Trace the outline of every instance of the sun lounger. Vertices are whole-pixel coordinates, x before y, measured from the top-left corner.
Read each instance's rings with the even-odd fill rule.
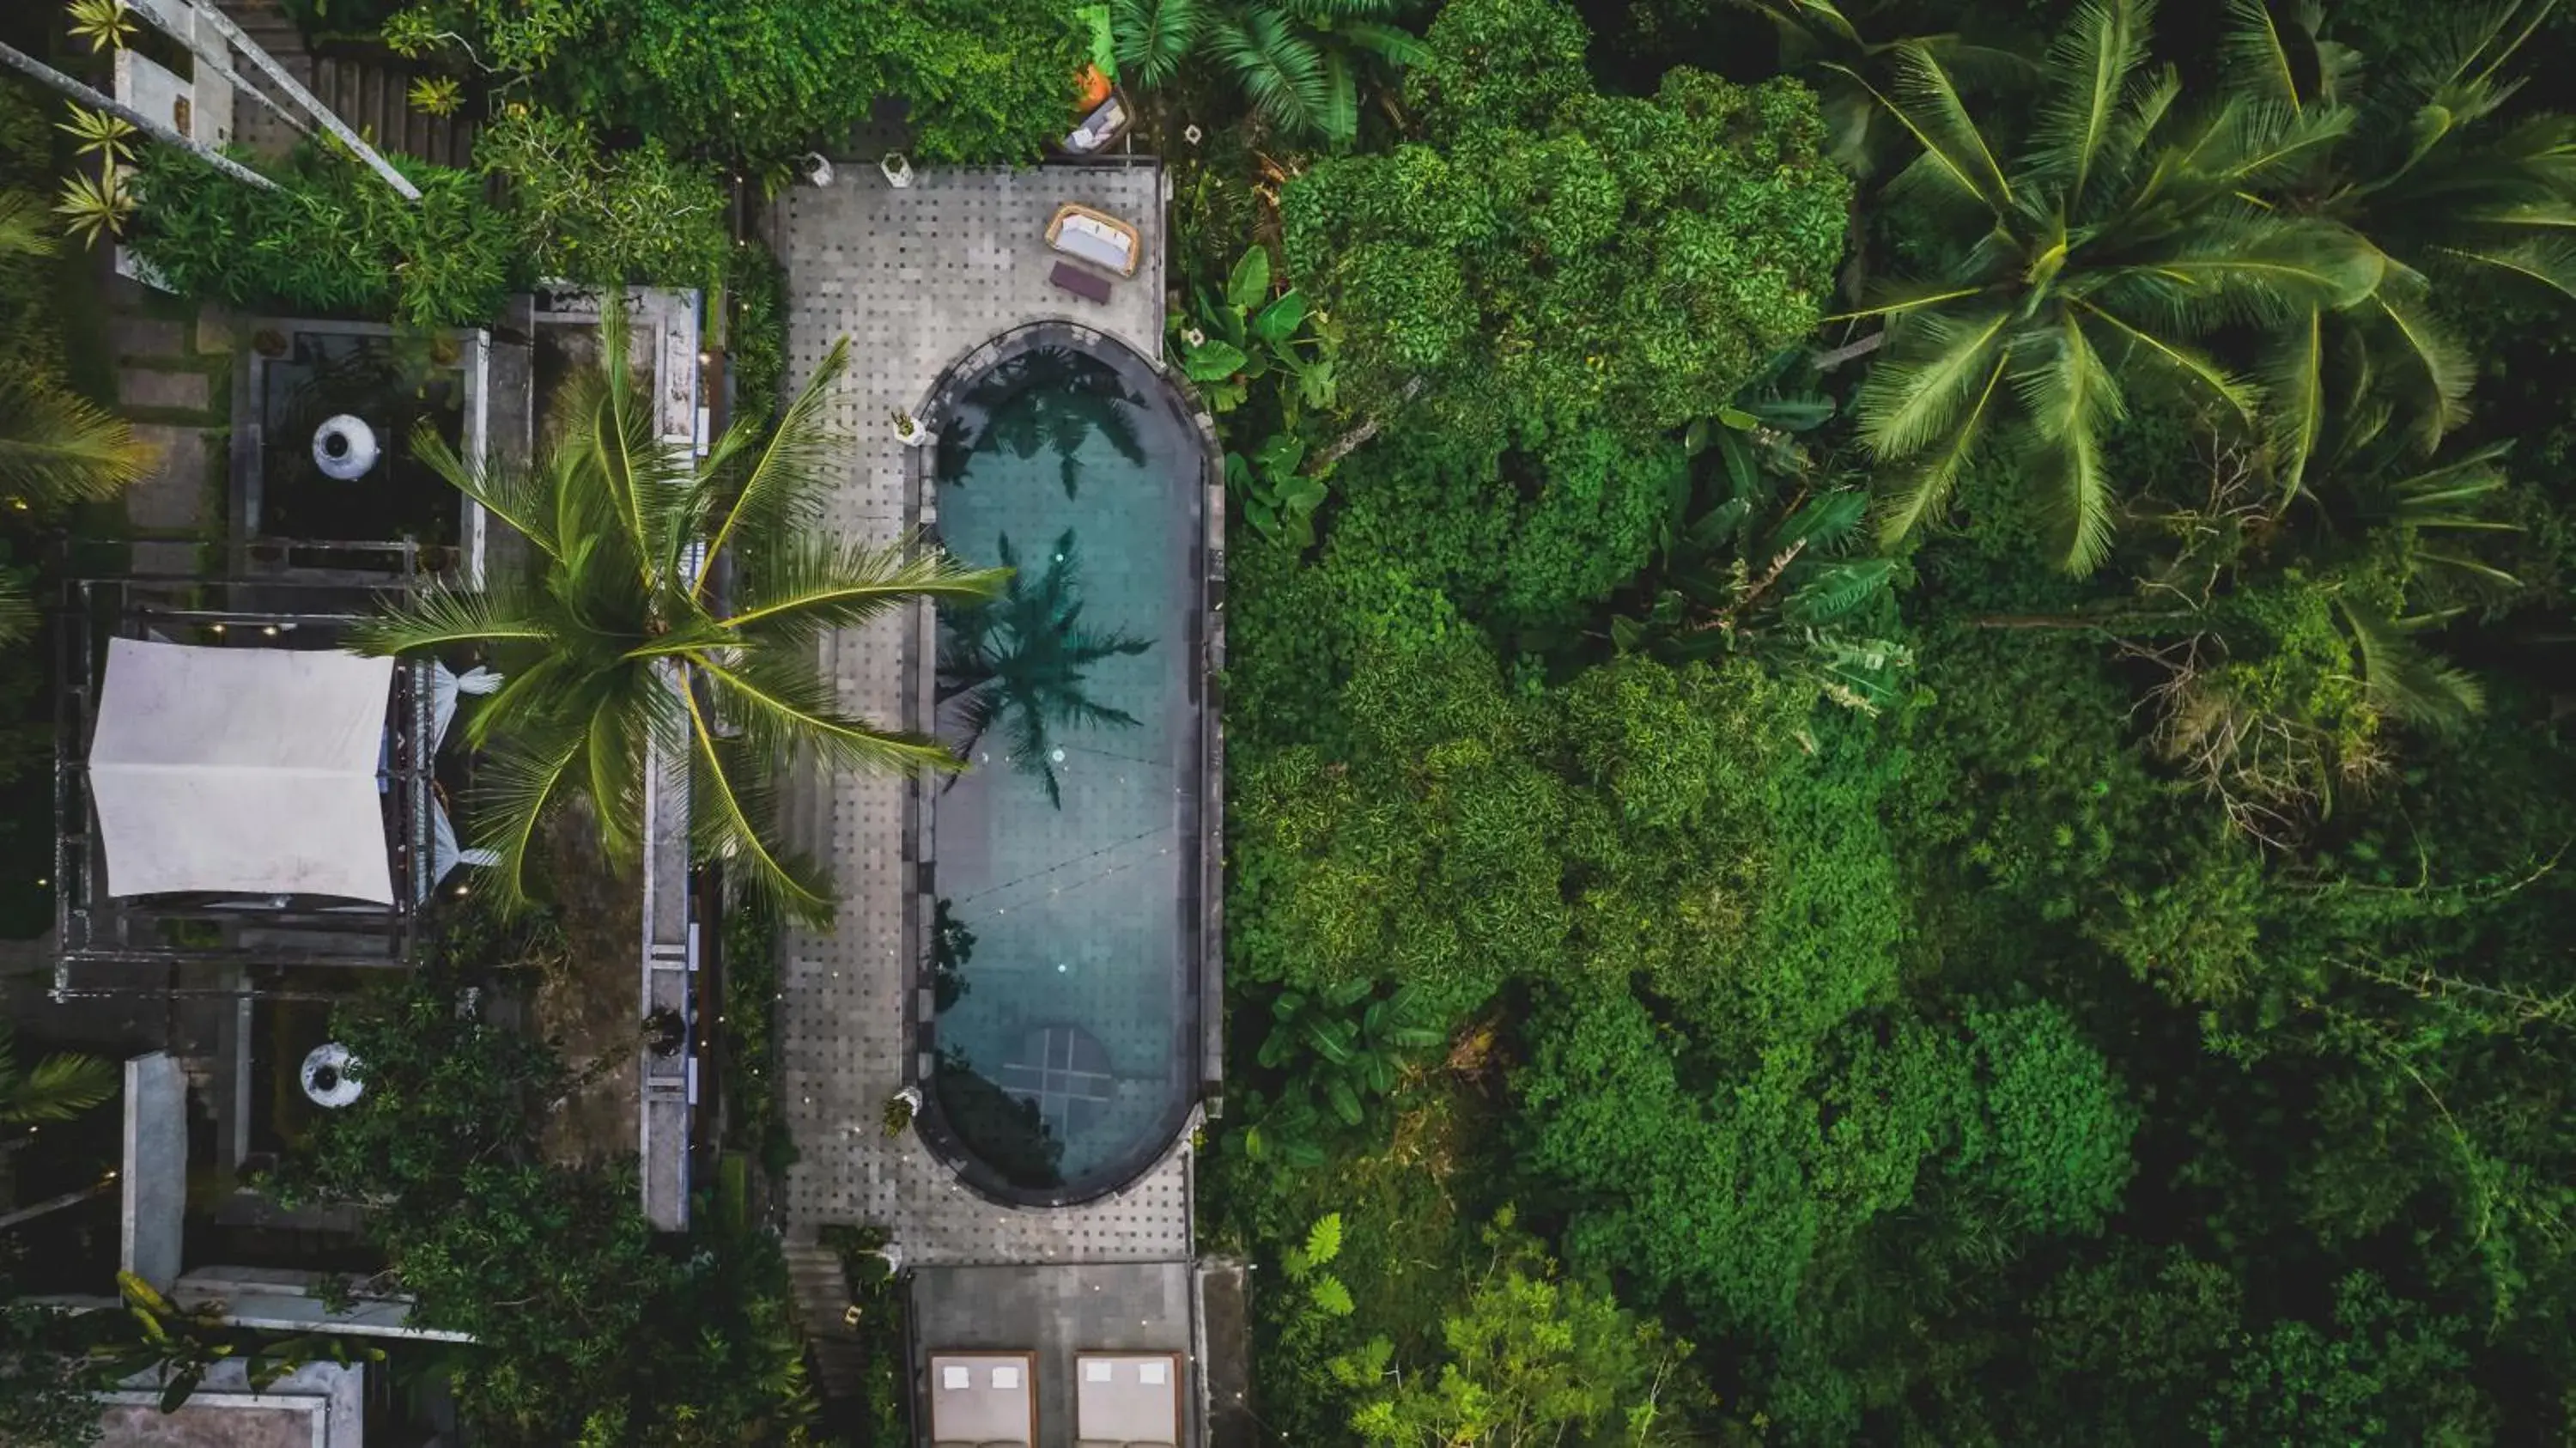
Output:
[[[930,1430],[934,1448],[1031,1448],[1038,1441],[1034,1352],[955,1352],[931,1354],[929,1361]]]
[[[1113,92],[1093,109],[1080,124],[1061,144],[1061,149],[1072,155],[1092,155],[1104,150],[1115,142],[1128,128],[1132,118],[1123,96]]]
[[[1181,1362],[1178,1354],[1086,1353],[1076,1355],[1076,1448],[1171,1448],[1182,1440]]]
[[[1141,253],[1141,240],[1134,226],[1090,208],[1069,204],[1058,209],[1045,232],[1047,244],[1056,251],[1113,272],[1122,277],[1132,276]]]

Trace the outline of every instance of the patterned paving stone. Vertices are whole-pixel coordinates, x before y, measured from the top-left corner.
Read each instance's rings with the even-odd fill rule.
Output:
[[[1112,334],[1150,357],[1160,349],[1163,304],[1161,172],[1155,167],[922,170],[909,190],[886,187],[872,167],[848,163],[831,189],[796,188],[780,201],[777,224],[789,281],[789,359],[795,376],[815,367],[841,337],[852,341],[852,365],[830,402],[829,418],[847,438],[847,470],[825,520],[846,535],[888,541],[920,521],[907,458],[890,425],[894,411],[919,412],[942,371],[994,336],[1040,320],[1070,320]],[[844,903],[832,930],[790,932],[784,946],[780,1032],[785,1109],[801,1155],[785,1186],[791,1241],[803,1245],[826,1223],[886,1225],[907,1262],[922,1265],[1174,1261],[1190,1256],[1192,1165],[1184,1143],[1126,1191],[1083,1207],[1040,1211],[999,1207],[971,1193],[910,1134],[889,1140],[880,1125],[884,1103],[903,1083],[906,922],[906,787],[890,779],[838,776],[810,781],[789,803],[790,826],[804,847],[832,863]],[[918,670],[925,665],[926,620],[888,617],[826,641],[826,662],[847,704],[882,722],[920,729]],[[1138,225],[1146,259],[1103,307],[1051,287],[1043,227],[1060,203],[1085,203]]]

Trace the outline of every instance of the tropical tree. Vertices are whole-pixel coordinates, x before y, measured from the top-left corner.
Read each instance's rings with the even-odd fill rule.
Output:
[[[1048,566],[1031,587],[1007,534],[999,538],[999,552],[1010,579],[1000,601],[948,610],[938,669],[937,699],[942,706],[961,699],[959,757],[968,754],[992,726],[1007,720],[1009,757],[1016,770],[1039,778],[1051,804],[1061,808],[1060,784],[1053,768],[1052,730],[1059,726],[1134,727],[1136,717],[1092,700],[1083,688],[1088,667],[1110,657],[1141,655],[1153,642],[1118,632],[1100,633],[1083,626],[1075,532],[1069,529],[1057,537]]]
[[[2283,329],[2265,364],[2272,469],[2286,493],[2297,494],[2334,423],[2328,413],[2338,389],[2385,396],[2402,410],[2405,436],[2428,453],[2461,421],[2475,366],[2427,301],[2435,284],[2480,273],[2576,295],[2576,118],[2547,112],[2506,120],[2499,113],[2521,85],[2503,71],[2555,2],[2482,6],[2462,11],[2443,43],[2390,56],[2365,89],[2356,85],[2361,57],[2320,34],[2321,12],[2311,3],[2277,14],[2261,0],[2230,0],[2231,25],[2223,46],[2226,84],[2261,114],[2331,135],[2331,145],[2300,148],[2267,182],[2266,200],[2286,211],[2347,227],[2376,249],[2382,278],[2372,291],[2348,308],[2302,307]]]
[[[1385,80],[1394,68],[1413,64],[1425,54],[1421,40],[1393,23],[1408,7],[1404,0],[1113,0],[1111,11],[1116,56],[1123,77],[1148,90],[1168,84],[1191,56],[1203,54],[1232,76],[1262,123],[1291,140],[1344,147],[1357,135],[1361,80]]]
[[[2346,112],[2287,112],[2235,93],[2187,117],[2174,71],[2147,71],[2151,0],[2085,0],[2049,49],[2028,134],[2008,145],[1966,111],[1951,71],[1928,48],[1900,44],[1895,89],[1880,98],[1923,151],[1891,184],[1891,197],[1958,224],[1947,261],[1931,275],[1896,285],[1857,315],[1889,318],[1891,341],[1858,396],[1861,439],[1892,471],[1882,502],[1882,536],[1893,542],[1937,517],[1980,445],[1992,438],[2012,450],[2048,523],[2055,559],[2072,572],[2089,572],[2109,551],[2116,501],[2103,454],[2104,434],[2129,411],[2133,391],[2161,388],[2244,424],[2254,422],[2263,393],[2196,346],[2197,339],[2226,324],[2273,326],[2370,297],[2382,278],[2382,255],[2344,225],[2267,208],[2254,193],[2309,153],[2329,147],[2352,123]]]
[[[531,469],[460,458],[431,435],[415,439],[426,464],[528,539],[530,571],[483,593],[441,583],[354,630],[355,646],[379,654],[481,648],[492,651],[514,675],[467,723],[468,740],[491,750],[474,803],[480,840],[499,854],[493,877],[506,904],[528,899],[531,854],[541,823],[570,800],[586,798],[611,857],[637,853],[647,746],[659,739],[690,760],[697,848],[726,858],[749,887],[806,920],[828,920],[835,904],[824,878],[773,842],[771,780],[804,757],[833,770],[955,769],[957,760],[929,738],[889,731],[842,708],[818,663],[818,639],[921,599],[973,604],[995,595],[998,571],[970,571],[914,539],[873,546],[813,530],[810,519],[835,475],[823,408],[847,361],[847,340],[834,348],[764,436],[747,421],[730,429],[703,460],[657,436],[649,392],[629,368],[627,319],[614,307],[602,317],[602,364],[568,380],[554,405],[562,429]],[[717,564],[731,559],[731,589],[718,588]]]
[[[6,1021],[0,1021],[0,1123],[27,1124],[67,1121],[115,1096],[121,1088],[121,1069],[113,1062],[99,1057],[75,1053],[52,1053],[31,1069],[22,1069],[17,1060],[12,1030]]]

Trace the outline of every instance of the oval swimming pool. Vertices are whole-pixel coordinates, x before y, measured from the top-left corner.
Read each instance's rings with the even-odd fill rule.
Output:
[[[942,608],[938,621],[937,730],[970,768],[930,787],[932,1064],[922,1132],[983,1193],[1023,1204],[1070,1204],[1120,1188],[1162,1157],[1187,1119],[1199,1085],[1206,731],[1207,448],[1179,397],[1144,360],[1113,341],[1049,326],[1004,338],[952,372],[924,417],[939,433],[933,472],[938,533],[965,563],[1016,569],[1005,596],[980,608]]]

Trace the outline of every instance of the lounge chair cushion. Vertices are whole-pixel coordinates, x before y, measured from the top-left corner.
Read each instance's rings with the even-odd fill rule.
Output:
[[[1067,218],[1059,230],[1056,244],[1058,249],[1077,258],[1122,271],[1132,265],[1132,253],[1125,237],[1086,217],[1076,216]]]
[[[1025,1441],[1018,1439],[1006,1439],[1004,1440],[992,1440],[982,1443],[978,1448],[1029,1448]]]
[[[1076,1442],[1075,1448],[1126,1448],[1125,1444],[1119,1440],[1081,1439]]]

